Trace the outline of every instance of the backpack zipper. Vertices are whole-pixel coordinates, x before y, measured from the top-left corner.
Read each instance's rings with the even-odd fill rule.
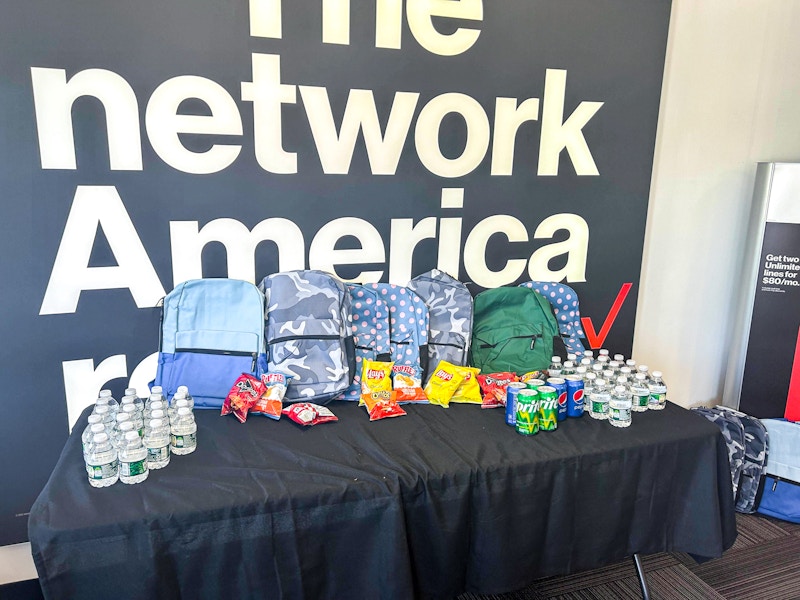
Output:
[[[208,354],[228,356],[252,356],[251,368],[250,371],[254,372],[256,367],[258,354],[257,352],[237,351],[232,351],[213,349],[183,348],[176,348],[175,352],[188,352],[200,354]]]
[[[485,344],[487,343],[480,344],[480,348],[494,348],[501,343],[506,342],[513,339],[526,339],[530,338],[531,342],[530,349],[533,350],[537,338],[542,337],[542,334],[535,334],[531,335],[513,336],[500,341],[494,344]]]

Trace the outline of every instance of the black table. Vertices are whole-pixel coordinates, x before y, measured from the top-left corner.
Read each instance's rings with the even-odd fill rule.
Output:
[[[29,536],[42,587],[47,598],[287,597],[317,599],[451,597],[463,591],[498,593],[524,587],[537,578],[598,567],[641,552],[684,551],[703,557],[718,557],[737,537],[726,447],[718,428],[702,417],[669,403],[664,411],[635,414],[632,427],[621,430],[586,416],[560,423],[558,430],[526,438],[504,423],[504,412],[465,405],[408,407],[408,416],[369,423],[365,409],[346,402],[331,404],[340,421],[303,429],[283,417],[279,422],[253,416],[244,424],[211,411],[197,411],[199,449],[189,456],[174,456],[168,468],[152,472],[145,483],[94,489],[86,481],[79,437],[89,410],[80,419],[29,518]]]

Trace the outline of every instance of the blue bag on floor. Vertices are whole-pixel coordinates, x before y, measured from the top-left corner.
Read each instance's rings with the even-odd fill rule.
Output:
[[[762,514],[800,524],[800,424],[782,419],[761,419],[769,434],[769,451],[765,481],[762,495],[757,511]]]

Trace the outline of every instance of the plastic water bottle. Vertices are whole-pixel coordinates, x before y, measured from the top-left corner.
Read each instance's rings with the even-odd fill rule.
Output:
[[[126,405],[122,409],[123,413],[130,415],[130,419],[133,424],[135,429],[141,438],[144,432],[144,423],[143,418],[136,409],[135,405],[131,403]]]
[[[550,365],[548,368],[548,373],[549,377],[560,377],[562,373],[562,365],[560,356],[552,356]]]
[[[107,389],[102,389],[99,393],[99,399],[105,399],[113,412],[117,412],[119,408],[118,402],[113,398],[111,390]]]
[[[102,418],[98,415],[94,414],[90,414],[88,418],[88,423],[81,435],[83,454],[86,455],[94,434],[91,429],[92,425],[98,424],[101,426],[99,430],[96,430],[97,433],[104,431],[104,427],[102,423]]]
[[[587,373],[591,368],[593,361],[589,358],[582,358],[579,366],[585,367],[584,368]]]
[[[629,359],[625,361],[626,366],[632,371],[630,372],[635,372],[636,370],[636,361],[633,359]]]
[[[626,385],[630,385],[632,381],[633,377],[632,370],[626,366],[622,366],[619,370],[618,377],[624,377],[626,380]]]
[[[148,455],[147,451],[143,445],[141,439],[136,431],[128,431],[125,436],[119,450],[119,478],[122,483],[129,484],[134,484],[139,483],[147,479],[149,472],[147,459]]]
[[[86,468],[88,479],[91,486],[99,488],[107,487],[113,485],[119,478],[119,467],[117,450],[110,442],[108,435],[104,432],[100,432],[94,435],[88,453],[85,458]]]
[[[170,434],[170,429],[167,423],[161,419],[153,419],[146,425],[147,432],[144,439],[144,445],[147,451],[147,458],[149,469],[160,469],[168,465],[170,458],[170,447],[171,443]]]
[[[564,363],[562,370],[561,377],[564,377],[570,375],[575,375],[576,371],[574,362],[569,360]]]
[[[637,373],[634,378],[630,386],[632,398],[632,410],[635,412],[643,412],[648,409],[649,399],[649,388],[647,382],[647,376],[643,373]]]
[[[632,419],[631,414],[632,402],[627,388],[623,385],[618,385],[614,387],[614,392],[609,401],[608,410],[608,419],[612,426],[619,427],[629,427]]]
[[[598,378],[602,378],[603,366],[602,362],[597,361],[593,363],[592,367],[592,371]]]
[[[581,365],[575,368],[576,373],[575,374],[585,381],[585,380],[587,373],[587,366],[583,365]]]
[[[144,407],[144,401],[138,394],[135,388],[130,387],[125,389],[125,396],[129,396],[134,398],[134,402],[137,406],[143,413]]]
[[[193,452],[196,448],[196,434],[197,428],[192,411],[188,406],[180,406],[177,411],[176,417],[171,426],[171,452],[178,455],[184,455]]]
[[[187,386],[182,385],[177,387],[176,393],[181,392],[184,398],[190,402],[190,406],[193,407],[194,405],[193,397],[191,395]]]
[[[567,356],[566,360],[572,362],[574,366],[577,360],[577,355],[574,353],[568,353]]]
[[[156,400],[148,403],[145,408],[143,417],[146,423],[153,418],[152,413],[157,410],[162,410],[166,414],[168,408],[167,403],[160,400]]]
[[[584,396],[585,412],[590,412],[590,397],[594,390],[595,384],[597,377],[594,373],[587,373],[584,380]]]
[[[624,355],[620,354],[616,354],[613,356],[613,360],[617,362],[622,366],[625,362]]]
[[[606,349],[600,349],[598,352],[598,359],[601,357],[606,357],[606,360],[608,360],[609,355],[609,351]]]
[[[647,365],[639,365],[637,368],[637,372],[645,374],[647,382],[648,380],[648,383],[650,379],[649,368]]]
[[[662,410],[665,408],[667,400],[667,387],[662,378],[662,373],[659,371],[653,371],[651,380],[649,383],[649,389],[650,395],[648,407],[651,410]]]
[[[92,414],[96,415],[101,417],[101,421],[105,427],[106,431],[109,432],[113,431],[115,423],[115,413],[111,412],[110,406],[106,403],[99,405],[95,404]]]
[[[177,416],[177,413],[180,408],[187,408],[191,411],[192,407],[189,405],[189,401],[185,398],[181,397],[176,402],[175,400],[168,410],[168,414],[170,422],[174,422]]]
[[[583,353],[583,357],[582,361],[584,360],[588,360],[590,361],[589,366],[590,368],[594,361],[594,355],[592,350],[585,350]]]
[[[606,381],[602,379],[597,379],[594,384],[590,400],[591,404],[590,409],[590,416],[595,419],[603,420],[608,418],[608,410],[610,398],[610,394],[606,387]]]

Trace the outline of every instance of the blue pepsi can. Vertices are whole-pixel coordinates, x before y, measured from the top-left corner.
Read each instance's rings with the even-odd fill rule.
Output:
[[[565,376],[567,391],[567,417],[581,417],[584,412],[584,382],[580,376]]]
[[[511,426],[516,426],[517,399],[518,393],[521,389],[526,389],[526,384],[518,382],[511,382],[507,385],[506,392],[506,423]]]
[[[547,379],[547,385],[555,388],[557,395],[557,421],[561,421],[567,418],[567,388],[565,378],[551,378]]]

